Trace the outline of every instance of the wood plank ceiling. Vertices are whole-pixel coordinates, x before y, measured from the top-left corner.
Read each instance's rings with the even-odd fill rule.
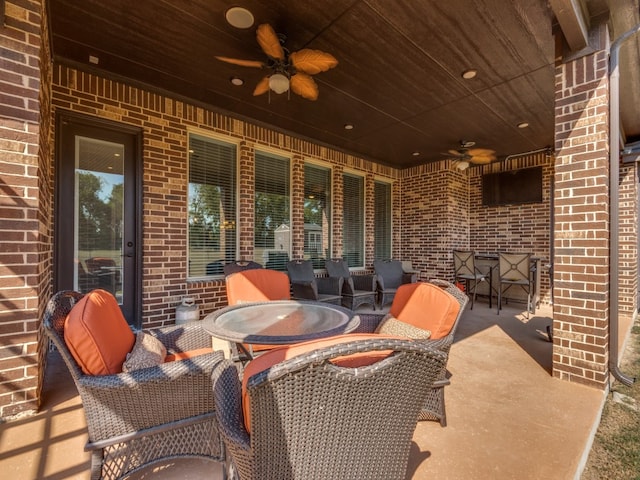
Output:
[[[395,167],[404,168],[444,158],[443,152],[457,148],[461,140],[474,141],[478,147],[495,149],[499,159],[513,154],[553,146],[554,106],[555,17],[546,0],[315,0],[311,2],[292,0],[242,0],[181,0],[48,0],[55,60],[137,83],[209,106],[213,109]],[[255,26],[267,22],[285,36],[284,45],[290,52],[308,48],[330,52],[340,61],[337,67],[314,76],[319,88],[319,98],[312,102],[293,94],[252,96],[255,85],[269,72],[216,61],[215,55],[256,60],[266,60],[256,41]],[[254,13],[255,25],[248,29],[237,29],[225,22],[225,12],[232,6],[242,6]],[[630,139],[640,134],[636,108],[625,122]],[[600,0],[583,4],[601,16],[608,13]],[[462,78],[463,71],[477,69],[477,76],[469,81]],[[637,21],[637,0],[623,0],[626,9],[631,5]],[[233,86],[230,77],[242,77],[245,85]],[[527,128],[517,128],[521,122],[529,123]],[[345,130],[344,124],[353,124],[353,130]]]

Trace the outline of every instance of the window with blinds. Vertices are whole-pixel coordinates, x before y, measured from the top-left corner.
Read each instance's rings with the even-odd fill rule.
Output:
[[[374,186],[374,260],[387,259],[391,258],[391,184],[380,181],[375,181]]]
[[[254,252],[254,261],[263,264],[265,268],[286,271],[286,264],[290,258],[291,245],[290,200],[290,159],[273,154],[255,151],[255,197]]]
[[[312,261],[314,269],[322,269],[326,258],[330,258],[331,246],[330,242],[331,236],[331,172],[330,168],[307,163],[304,168],[304,256]]]
[[[188,277],[200,277],[210,275],[223,275],[223,264],[235,260],[237,248],[236,219],[237,211],[237,145],[191,133],[189,137],[189,174],[188,197]]]
[[[344,172],[343,177],[343,255],[349,267],[364,267],[364,177]]]

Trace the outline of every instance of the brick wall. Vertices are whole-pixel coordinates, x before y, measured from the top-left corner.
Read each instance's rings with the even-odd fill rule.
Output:
[[[210,132],[226,135],[240,142],[240,255],[245,258],[253,258],[253,156],[256,148],[275,148],[291,157],[293,173],[292,197],[299,200],[303,194],[302,165],[306,158],[328,162],[334,166],[333,219],[334,234],[333,255],[341,256],[341,188],[342,168],[356,171],[366,177],[367,199],[372,197],[374,175],[393,180],[398,171],[372,162],[222,115],[200,107],[60,65],[53,68],[53,110],[61,109],[108,119],[141,128],[143,136],[143,326],[148,327],[174,323],[175,308],[184,294],[195,297],[203,314],[227,304],[223,280],[187,282],[187,128],[196,128],[202,133]],[[293,208],[291,225],[301,227],[303,223],[303,208]],[[293,235],[294,254],[303,252],[302,227],[299,236]],[[368,207],[366,225],[373,225],[373,211]],[[373,252],[372,246],[366,246],[366,252]],[[366,265],[371,265],[372,259],[368,256]]]
[[[629,318],[633,317],[637,310],[638,274],[638,201],[639,197],[637,171],[635,164],[621,166],[620,174],[619,197],[619,314]]]
[[[608,180],[609,176],[608,125],[608,55],[602,51],[556,66],[555,184],[554,291],[554,324],[555,338],[553,358],[555,377],[604,388],[608,379],[608,325],[610,317],[608,298],[609,266],[609,201]]]
[[[48,271],[50,259],[49,214],[47,175],[41,171],[48,169],[47,158],[37,150],[42,137],[46,137],[47,121],[39,126],[41,97],[45,114],[48,101],[48,92],[45,85],[41,90],[39,61],[47,61],[47,53],[41,50],[40,26],[42,21],[42,6],[40,1],[16,2],[10,0],[5,4],[6,12],[5,25],[0,28],[0,42],[2,53],[0,68],[0,191],[0,234],[2,241],[0,252],[0,370],[0,417],[10,416],[24,410],[36,409],[38,376],[37,341],[38,320],[42,309],[42,298],[48,294]]]

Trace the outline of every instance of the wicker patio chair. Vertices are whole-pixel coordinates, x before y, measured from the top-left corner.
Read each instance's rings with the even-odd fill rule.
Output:
[[[232,262],[226,263],[223,267],[223,271],[226,276],[236,272],[254,269],[262,269],[263,267],[261,264],[254,261],[237,260]]]
[[[232,465],[240,480],[324,480],[328,479],[389,480],[405,480],[409,454],[418,414],[444,363],[445,354],[422,342],[376,336],[345,335],[331,339],[335,344],[327,344],[327,339],[274,350],[258,358],[266,368],[250,376],[251,362],[247,367],[243,381],[246,387],[241,386],[236,366],[228,360],[219,365],[213,373],[216,414]],[[335,365],[329,360],[361,352],[372,357],[379,351],[386,351],[389,356],[372,364],[351,368],[343,364]],[[306,350],[298,355],[288,349],[297,347]],[[250,419],[249,430],[242,401]]]
[[[330,278],[343,278],[342,299],[342,305],[353,310],[359,306],[365,304],[370,304],[375,311],[376,303],[376,284],[375,275],[356,275],[352,276],[346,263],[343,259],[326,259],[325,267]]]
[[[380,308],[393,301],[397,288],[401,285],[415,282],[416,278],[415,274],[409,273],[405,273],[403,269],[402,262],[398,260],[375,260],[373,265],[376,276],[378,296],[379,304]]]
[[[294,299],[320,301],[338,305],[342,304],[342,290],[343,278],[320,277],[316,277],[313,270],[313,266],[311,260],[302,260],[298,259],[287,262],[287,269],[291,283],[293,296]]]
[[[444,280],[435,279],[427,283],[408,284],[399,287],[389,312],[389,316],[419,328],[433,332],[431,338],[421,341],[445,353],[447,360],[457,327],[468,300],[468,296],[454,285]],[[446,368],[446,362],[439,373],[438,379],[429,393],[418,420],[428,420],[440,422],[441,426],[446,426],[446,415],[444,393],[444,387],[450,384],[451,375]],[[378,327],[376,331],[386,331],[379,328],[386,321],[384,317]]]
[[[211,378],[212,369],[224,358],[220,352],[207,353],[125,373],[105,375],[89,375],[84,373],[67,347],[64,336],[64,324],[68,314],[84,294],[72,291],[61,291],[50,298],[43,319],[43,330],[59,352],[70,372],[82,400],[88,431],[88,441],[84,449],[91,452],[91,479],[116,479],[140,470],[156,461],[182,457],[198,457],[220,462],[225,462],[224,448],[215,420]],[[160,340],[171,354],[192,351],[211,346],[211,337],[196,324],[157,328],[146,331]]]

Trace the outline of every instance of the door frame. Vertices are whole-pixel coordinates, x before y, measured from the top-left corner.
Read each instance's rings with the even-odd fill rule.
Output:
[[[63,123],[104,130],[120,134],[131,136],[134,143],[133,150],[134,172],[135,178],[133,182],[135,210],[134,229],[133,236],[135,243],[133,250],[135,255],[133,266],[135,278],[132,296],[133,306],[132,310],[133,318],[127,318],[128,323],[136,328],[141,328],[142,322],[142,267],[143,237],[142,233],[143,217],[142,175],[143,171],[142,129],[137,127],[101,118],[81,114],[65,110],[58,110],[56,114],[55,133],[55,174],[53,216],[54,220],[53,236],[54,241],[53,256],[53,289],[58,292],[61,288],[59,276],[62,258],[66,256],[63,252],[63,246],[57,240],[62,229],[69,227],[60,210],[62,192],[61,185],[65,184],[64,172],[60,165],[63,149],[62,135],[63,129]]]

